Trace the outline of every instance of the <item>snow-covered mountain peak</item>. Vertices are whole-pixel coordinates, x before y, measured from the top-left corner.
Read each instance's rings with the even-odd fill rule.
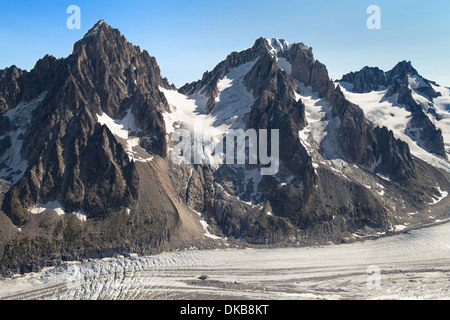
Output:
[[[440,168],[444,167],[448,169],[448,151],[450,147],[448,120],[449,116],[445,106],[448,100],[445,88],[441,88],[435,83],[424,78],[412,65],[411,61],[400,61],[389,71],[385,72],[377,68],[364,68],[359,71],[344,75],[340,83],[345,90],[346,97],[355,103],[361,106],[370,120],[381,125],[380,108],[386,106],[383,112],[387,114],[396,114],[394,106],[400,108],[407,114],[401,125],[392,125],[391,121],[384,122],[397,136],[408,143],[414,155],[428,160],[432,159],[431,164],[439,163]],[[368,102],[371,96],[380,98],[373,104]],[[390,107],[386,104],[387,99],[393,103]],[[374,109],[376,107],[376,113],[371,113]],[[400,117],[395,117],[396,122]],[[434,160],[436,156],[440,159]]]
[[[285,40],[284,39],[274,38],[270,39],[266,38],[266,42],[267,41],[272,52],[276,53],[277,54],[285,52],[289,50],[291,46],[291,44]]]

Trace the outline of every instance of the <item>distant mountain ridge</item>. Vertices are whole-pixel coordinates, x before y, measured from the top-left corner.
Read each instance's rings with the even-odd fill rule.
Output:
[[[448,94],[444,88],[440,88],[437,84],[422,77],[412,65],[411,62],[403,61],[395,66],[392,70],[385,72],[377,68],[372,68],[366,67],[359,71],[347,74],[338,82],[351,84],[349,91],[355,93],[369,93],[373,91],[387,90],[384,97],[387,99],[393,97],[399,105],[404,106],[407,111],[411,112],[412,117],[409,124],[411,131],[420,131],[414,139],[422,144],[425,149],[447,160],[448,154],[444,144],[443,129],[436,127],[442,118],[441,112],[434,105],[439,99]]]

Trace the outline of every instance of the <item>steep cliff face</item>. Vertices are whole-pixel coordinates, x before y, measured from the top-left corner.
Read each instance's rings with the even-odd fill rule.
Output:
[[[386,79],[385,72],[376,67],[374,68],[368,67],[366,66],[358,72],[351,72],[343,76],[341,80],[343,82],[352,83],[352,91],[356,93],[367,93],[376,90],[378,90],[382,87],[386,86],[387,81]]]

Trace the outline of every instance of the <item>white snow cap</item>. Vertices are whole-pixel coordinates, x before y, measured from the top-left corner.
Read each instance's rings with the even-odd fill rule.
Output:
[[[275,54],[276,53],[277,54],[281,52],[284,52],[290,49],[291,45],[286,41],[282,39],[275,38],[269,39],[266,38],[266,39],[268,43],[272,48]]]

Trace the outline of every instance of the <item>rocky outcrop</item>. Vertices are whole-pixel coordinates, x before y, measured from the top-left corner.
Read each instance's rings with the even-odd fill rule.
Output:
[[[201,227],[185,206],[176,197],[164,163],[168,148],[163,114],[169,107],[160,87],[174,89],[161,74],[155,58],[127,41],[119,32],[100,20],[74,47],[73,53],[68,58],[58,59],[48,56],[38,61],[34,69],[29,72],[24,72],[14,67],[1,71],[0,97],[2,110],[0,129],[3,135],[0,144],[1,169],[8,174],[1,177],[10,180],[10,184],[1,195],[2,204],[1,219],[9,221],[8,228],[17,231],[1,238],[0,272],[28,272],[63,261],[135,253],[147,254],[179,245],[201,239]],[[39,214],[30,211],[39,204]],[[205,169],[204,180],[211,179]],[[206,204],[212,196],[206,193]]]
[[[18,82],[18,79],[24,72],[15,66],[10,67],[0,71],[0,112],[3,113],[7,111],[12,105],[17,105],[21,98],[21,88]]]
[[[378,68],[365,67],[357,72],[351,72],[348,74],[344,75],[340,81],[345,82],[352,84],[352,92],[359,93],[366,93],[377,90],[386,85],[386,79],[384,71],[383,71]]]
[[[295,227],[289,219],[278,216],[286,212],[286,216],[297,215],[299,210],[306,206],[315,190],[317,180],[311,158],[299,139],[299,132],[306,124],[305,107],[301,100],[295,98],[297,86],[291,77],[279,68],[277,61],[277,52],[286,52],[289,47],[285,42],[281,43],[259,38],[251,48],[238,53],[233,53],[210,72],[206,72],[200,81],[185,85],[178,91],[185,94],[202,94],[208,99],[207,111],[211,112],[217,103],[216,99],[219,92],[218,84],[231,70],[249,62],[253,62],[252,66],[243,78],[243,83],[255,100],[244,119],[244,130],[251,129],[276,129],[283,138],[279,156],[280,167],[289,174],[296,177],[296,198],[292,197],[288,200],[293,205],[285,210],[279,207],[273,216],[265,214],[260,210],[242,204],[216,189],[213,210],[208,210],[208,216],[213,218],[223,233],[227,236],[243,238],[262,243],[293,237]],[[274,193],[273,178],[269,176],[259,177],[261,182],[257,183],[253,179],[248,182],[243,177],[245,170],[253,171],[258,170],[258,165],[250,166],[245,169],[223,164],[214,174],[214,179],[209,182],[210,188],[213,181],[226,190],[228,194],[235,195],[239,194],[243,201],[254,200],[251,195],[255,194],[261,202],[267,201],[268,206],[284,197],[283,193]],[[196,211],[206,207],[206,203],[202,201],[206,187],[197,168],[194,167],[188,189],[188,204],[192,203]],[[233,204],[225,205],[225,199]],[[199,182],[192,185],[198,178]],[[260,219],[265,220],[261,225]]]
[[[214,217],[214,199],[215,195],[214,180],[211,170],[208,166],[195,165],[191,173],[186,186],[186,204],[190,207],[196,211],[200,213],[204,213],[207,219]]]

